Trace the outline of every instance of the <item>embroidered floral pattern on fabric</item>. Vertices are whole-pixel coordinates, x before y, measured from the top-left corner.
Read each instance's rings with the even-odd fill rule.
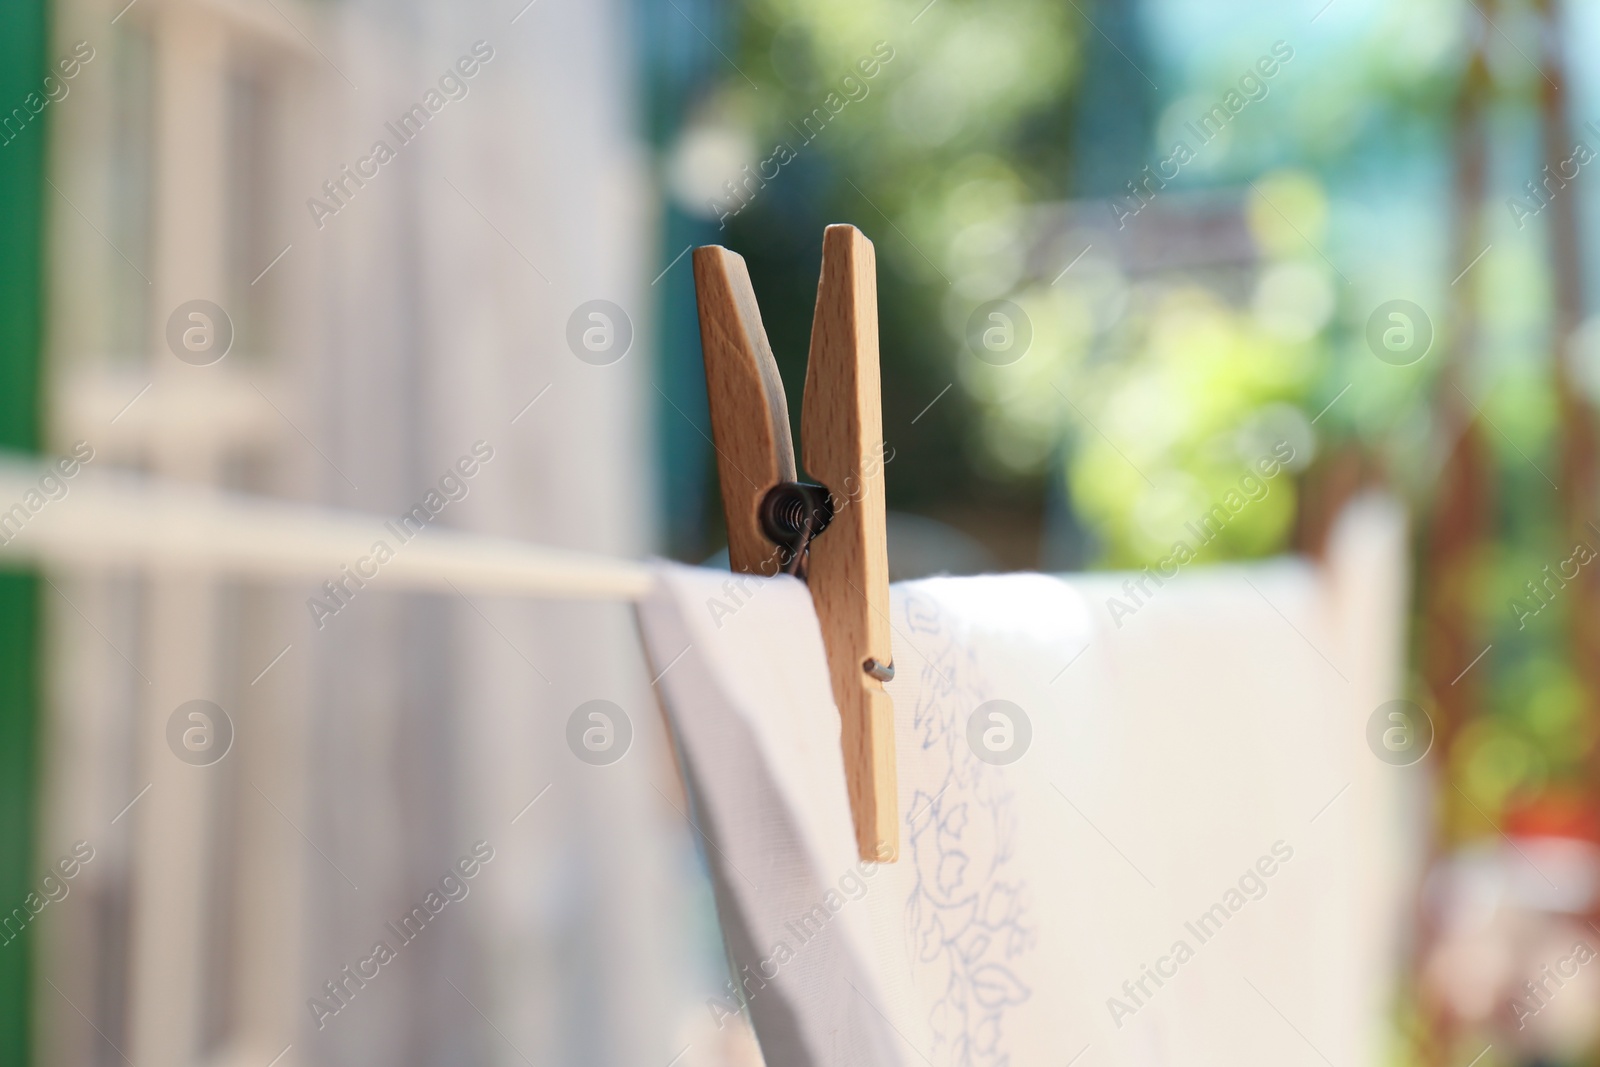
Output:
[[[970,646],[963,646],[937,600],[913,593],[902,602],[905,625],[920,657],[899,657],[904,668],[921,658],[921,694],[913,711],[914,741],[927,753],[942,753],[943,777],[917,783],[905,824],[903,861],[913,864],[917,883],[904,912],[919,982],[941,983],[929,1020],[935,1039],[934,1062],[969,1067],[1009,1067],[1003,1033],[1007,1009],[1026,1002],[1033,993],[1016,975],[1017,960],[1037,947],[1037,933],[1029,920],[1030,900],[1027,883],[1013,871],[1018,829],[1014,790],[1007,785],[1005,770],[980,762],[965,742],[965,719],[973,708],[995,695]]]

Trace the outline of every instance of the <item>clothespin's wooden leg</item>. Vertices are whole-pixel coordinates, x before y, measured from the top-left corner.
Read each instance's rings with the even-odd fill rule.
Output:
[[[777,483],[795,481],[795,460],[785,394],[743,258],[721,246],[704,246],[694,249],[693,262],[711,418],[729,545],[730,567],[735,572],[776,575],[781,563],[775,544],[764,535],[758,510],[765,493]]]
[[[827,650],[834,693],[841,714],[845,770],[861,858],[887,862],[897,857],[898,835],[893,707],[880,682],[868,670],[892,667],[891,655],[875,263],[874,245],[854,226],[832,225],[825,232],[821,272],[811,338],[802,417],[803,459],[807,474],[830,489],[835,515],[826,532],[811,544],[808,579]]]

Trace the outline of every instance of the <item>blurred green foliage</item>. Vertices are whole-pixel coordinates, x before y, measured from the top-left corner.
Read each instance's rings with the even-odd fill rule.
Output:
[[[1013,487],[987,477],[968,445],[982,424],[959,396],[928,406],[959,373],[962,324],[982,292],[1003,291],[1020,276],[1019,248],[1029,206],[1065,195],[1070,92],[1079,62],[1080,31],[1070,9],[1036,0],[1011,0],[983,5],[941,0],[920,11],[906,4],[756,0],[745,7],[740,41],[721,91],[703,102],[688,134],[740,145],[712,175],[713,218],[738,207],[717,239],[745,255],[789,394],[791,411],[797,415],[824,224],[851,221],[873,238],[878,253],[885,435],[896,456],[888,484],[892,506],[925,511],[950,500],[1003,498]],[[757,183],[739,168],[745,163],[775,178]],[[1039,470],[1023,495],[1037,497]]]

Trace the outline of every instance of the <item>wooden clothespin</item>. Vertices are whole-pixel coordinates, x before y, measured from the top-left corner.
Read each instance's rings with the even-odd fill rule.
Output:
[[[695,248],[693,260],[710,408],[733,571],[765,575],[787,572],[805,578],[813,597],[828,658],[833,692],[841,717],[843,757],[859,852],[863,859],[889,862],[897,857],[898,837],[893,708],[882,683],[892,677],[874,245],[852,225],[833,225],[826,228],[810,345],[801,423],[805,471],[821,485],[798,483],[785,394],[743,258],[720,245]]]

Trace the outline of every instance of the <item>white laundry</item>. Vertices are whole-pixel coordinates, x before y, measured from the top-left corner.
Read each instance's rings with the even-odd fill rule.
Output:
[[[659,684],[706,849],[736,982],[706,1009],[719,1019],[747,1010],[769,1066],[1068,1064],[1226,1064],[1324,1057],[1341,1067],[1379,1062],[1398,923],[1406,903],[1405,834],[1415,822],[1404,793],[1421,789],[1423,769],[1387,766],[1366,750],[1366,719],[1398,690],[1405,579],[1402,524],[1392,504],[1368,498],[1345,514],[1323,566],[1294,560],[1200,569],[1144,590],[1133,616],[1107,609],[1129,576],[938,578],[892,587],[900,859],[889,865],[857,861],[821,635],[803,584],[666,565],[639,612],[651,660],[668,669]]]

